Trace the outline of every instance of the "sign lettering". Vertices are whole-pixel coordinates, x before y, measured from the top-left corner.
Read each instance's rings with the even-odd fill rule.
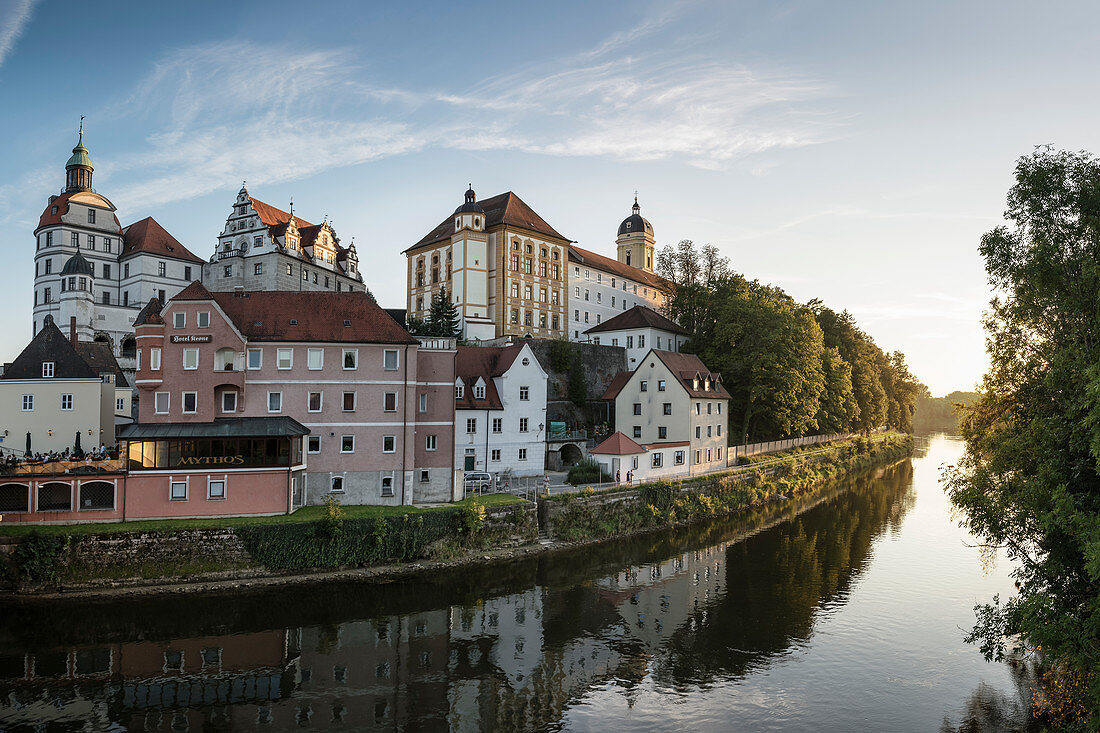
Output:
[[[242,465],[246,462],[242,455],[236,455],[234,456],[185,456],[180,458],[180,465]]]
[[[171,343],[183,343],[187,344],[192,343],[211,343],[211,335],[171,335]]]

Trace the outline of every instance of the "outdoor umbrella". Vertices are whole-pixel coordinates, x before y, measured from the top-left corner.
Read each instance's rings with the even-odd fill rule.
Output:
[[[76,434],[74,448],[74,453],[79,456],[82,452],[81,447],[81,436],[79,430]]]
[[[28,431],[26,435],[26,440],[25,455],[29,456],[31,453],[31,433]]]

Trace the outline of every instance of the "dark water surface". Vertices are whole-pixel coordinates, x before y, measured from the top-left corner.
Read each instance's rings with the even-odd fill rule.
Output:
[[[989,664],[961,640],[975,602],[1012,590],[1004,563],[985,574],[965,532],[956,527],[938,481],[940,465],[958,458],[960,443],[938,435],[913,461],[843,483],[799,516],[799,500],[742,517],[568,553],[386,585],[348,584],[233,594],[0,606],[0,731],[395,729],[410,730],[783,731],[999,731],[1026,724],[1026,680],[1005,665]]]

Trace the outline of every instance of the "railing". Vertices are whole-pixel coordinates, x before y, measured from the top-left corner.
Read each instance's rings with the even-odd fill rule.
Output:
[[[123,471],[124,459],[115,459],[97,460],[87,459],[82,461],[50,461],[38,463],[25,462],[16,464],[0,463],[0,475],[7,476],[22,476],[76,474],[116,473]]]
[[[575,430],[551,433],[548,433],[547,438],[547,442],[555,442],[566,441],[583,440],[587,440],[587,430]]]
[[[855,436],[851,433],[807,436],[735,446],[728,446],[727,451],[727,465],[734,466],[741,457],[782,451],[797,447],[812,445],[846,439]]]
[[[228,251],[221,251],[216,253],[216,257],[218,261],[225,259],[244,255],[244,250],[232,250]]]

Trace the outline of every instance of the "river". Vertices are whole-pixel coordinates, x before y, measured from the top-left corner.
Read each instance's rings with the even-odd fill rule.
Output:
[[[995,731],[1026,728],[1029,677],[1018,668],[985,662],[962,638],[976,602],[1013,592],[1005,562],[986,569],[951,515],[939,481],[940,466],[958,459],[961,442],[933,435],[912,459],[867,476],[848,479],[812,501],[796,500],[736,518],[588,548],[382,585],[350,583],[227,594],[0,605],[0,731],[368,730],[735,731]]]

